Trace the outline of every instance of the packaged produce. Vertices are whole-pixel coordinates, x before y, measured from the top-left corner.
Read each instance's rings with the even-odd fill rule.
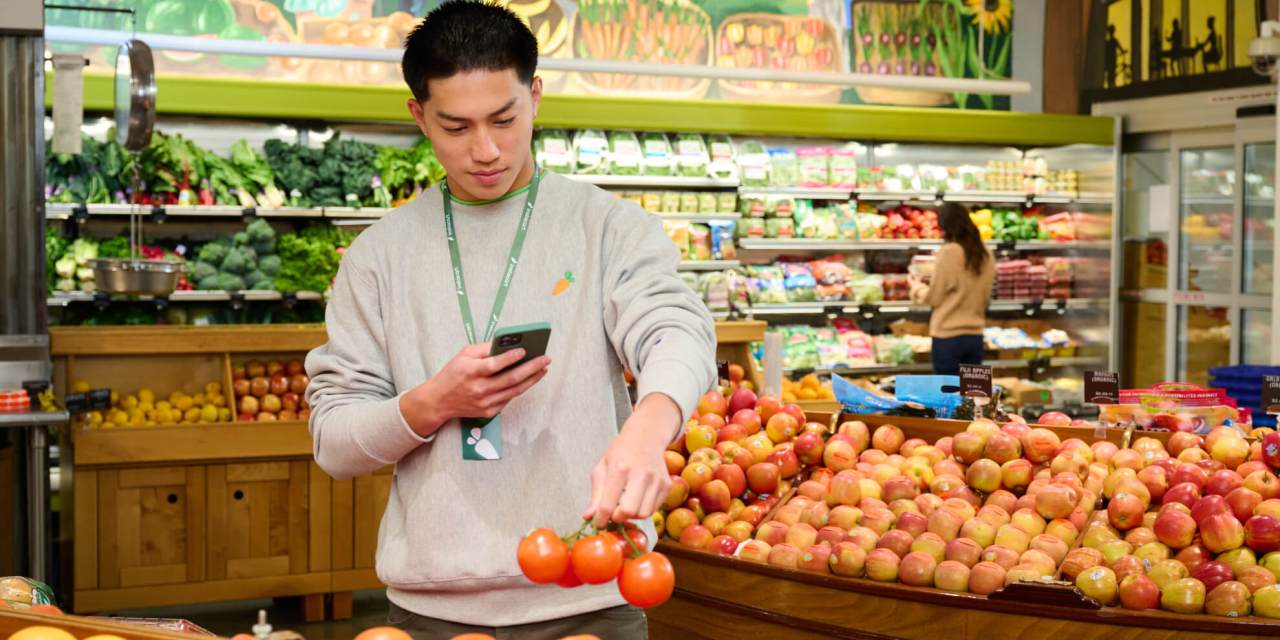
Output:
[[[787,300],[787,292],[785,287],[783,270],[779,266],[769,265],[754,266],[749,269],[749,287],[751,304],[785,304]]]
[[[698,194],[694,192],[682,192],[680,196],[679,212],[684,213],[698,213]]]
[[[694,133],[682,133],[676,135],[675,152],[677,175],[692,177],[704,177],[708,176],[710,160],[706,145],[701,135]]]
[[[744,217],[751,217],[760,218],[765,216],[767,212],[766,202],[764,198],[756,197],[744,197],[738,199],[738,205],[737,209]]]
[[[855,327],[841,329],[838,334],[838,338],[845,351],[850,366],[866,366],[875,364],[875,356],[873,344],[870,336]]]
[[[691,250],[690,243],[691,239],[690,235],[691,231],[689,223],[684,221],[676,221],[664,220],[663,225],[668,235],[679,251],[681,261],[689,260]]]
[[[543,129],[538,132],[535,138],[535,153],[538,164],[547,170],[563,174],[570,174],[575,172],[575,161],[574,150],[567,133],[560,129]]]
[[[793,217],[799,202],[798,200],[789,196],[769,196],[765,201],[765,215],[768,217],[776,217],[789,218]]]
[[[730,310],[730,283],[726,274],[719,272],[709,272],[698,276],[696,289],[702,297],[709,310],[713,312],[726,312]]]
[[[784,348],[784,368],[789,370],[818,368],[820,364],[813,328],[806,326],[788,326],[782,328]]]
[[[908,273],[925,283],[931,282],[936,265],[936,256],[933,254],[919,254],[912,257],[911,262],[908,268]]]
[[[857,234],[855,238],[864,240],[869,239],[876,239],[881,237],[882,230],[887,221],[887,217],[876,213],[867,213],[859,212],[854,215],[854,222]]]
[[[824,147],[800,147],[794,152],[797,159],[798,180],[797,184],[803,187],[826,187],[830,181],[830,150]]]
[[[622,200],[632,202],[639,206],[643,206],[644,201],[643,192],[637,191],[626,191],[621,193],[617,196]]]
[[[0,599],[5,605],[15,608],[25,608],[35,605],[55,604],[54,592],[51,588],[43,583],[32,579],[18,576],[0,577]]]
[[[738,146],[736,156],[742,186],[755,187],[767,186],[771,183],[770,172],[770,158],[769,153],[760,141],[744,140]]]
[[[697,212],[704,214],[713,214],[718,212],[717,208],[718,204],[717,195],[713,192],[702,192],[697,194],[698,200]]]
[[[680,192],[668,191],[661,194],[661,200],[660,209],[662,213],[680,213]]]
[[[848,352],[841,343],[834,328],[828,327],[819,327],[814,330],[814,338],[818,359],[818,366],[825,369],[832,369],[850,366]]]
[[[773,186],[787,187],[798,185],[800,178],[798,160],[795,152],[787,148],[768,149],[769,159],[769,184]]]
[[[716,195],[717,201],[715,212],[719,213],[724,213],[736,211],[738,206],[738,198],[736,192],[721,192]]]
[[[850,277],[849,283],[852,300],[858,304],[874,303],[886,300],[884,277],[879,274],[855,274]]]
[[[641,174],[645,175],[660,176],[668,176],[673,175],[673,156],[671,146],[665,134],[654,132],[646,132],[641,135],[640,142],[642,146],[643,158]]]
[[[877,362],[883,364],[896,365],[911,364],[915,358],[915,352],[911,345],[901,337],[890,335],[876,335],[873,339]]]
[[[737,256],[733,238],[734,238],[736,223],[732,221],[714,221],[709,223],[712,247],[712,258],[718,260],[734,260]]]
[[[782,266],[788,302],[812,302],[817,300],[816,287],[817,283],[808,265],[803,263],[783,263]]]
[[[855,150],[847,149],[836,149],[831,151],[829,165],[829,184],[834,187],[845,189],[854,189],[857,185],[857,163]]]
[[[573,139],[573,153],[575,158],[576,174],[607,174],[610,170],[607,154],[609,150],[609,139],[602,131],[591,129],[584,129],[576,132]]]
[[[764,221],[765,225],[765,237],[774,238],[791,238],[795,237],[795,231],[794,220],[790,218],[769,218]]]
[[[1237,407],[1237,402],[1221,389],[1201,387],[1193,384],[1166,382],[1142,389],[1121,389],[1118,405],[1102,405],[1100,419],[1103,423],[1123,427],[1132,424],[1142,429],[1162,431],[1184,431],[1205,434],[1220,426],[1232,426],[1245,435],[1249,429],[1244,420],[1244,415]]]
[[[904,274],[883,274],[884,300],[891,301],[906,301],[910,299],[910,286],[908,276]]]
[[[658,192],[643,192],[642,197],[641,206],[648,211],[655,213],[662,213],[662,194]]]
[[[638,175],[641,171],[644,155],[640,142],[633,132],[623,131],[611,131],[608,135],[608,144],[610,172],[614,175]]]
[[[690,250],[689,259],[696,261],[704,261],[712,259],[712,254],[711,231],[707,224],[692,224],[690,227]]]
[[[761,238],[765,237],[766,227],[764,218],[743,218],[737,223],[738,237],[745,238]]]
[[[1071,212],[1061,212],[1045,218],[1040,222],[1038,232],[1045,239],[1060,242],[1076,241],[1076,230]]]
[[[709,135],[706,142],[709,154],[709,161],[707,171],[711,177],[723,179],[732,179],[738,176],[738,166],[735,160],[734,147],[731,139],[725,135]]]
[[[853,276],[853,272],[840,256],[831,256],[827,258],[811,262],[812,273],[817,281],[822,284],[833,285],[847,285]]]

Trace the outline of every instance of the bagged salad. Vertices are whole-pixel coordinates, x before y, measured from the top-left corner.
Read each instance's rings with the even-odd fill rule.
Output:
[[[644,157],[639,140],[633,132],[623,131],[612,131],[608,134],[609,162],[612,175],[639,175]]]
[[[772,265],[750,267],[748,284],[749,296],[752,304],[785,304],[787,300],[787,295],[782,268]]]
[[[808,265],[803,263],[783,263],[782,266],[787,297],[788,302],[813,302],[817,300],[817,295],[816,291],[817,283]]]
[[[824,147],[800,147],[795,152],[797,160],[798,180],[797,185],[804,187],[826,187],[830,181],[830,159],[829,150]]]
[[[706,145],[701,135],[692,133],[682,133],[676,135],[675,149],[676,167],[676,174],[681,176],[696,177],[706,177],[708,173],[710,160]]]
[[[857,186],[858,173],[856,155],[855,151],[848,149],[835,149],[830,154],[829,181],[830,185],[838,188],[853,189]]]
[[[586,129],[577,131],[574,137],[572,151],[575,157],[576,174],[606,174],[610,171],[607,156],[609,144],[608,139],[602,131],[590,129]]]
[[[572,174],[575,170],[575,159],[572,145],[566,131],[559,129],[545,129],[539,131],[535,138],[535,154],[537,163],[547,170],[563,174]]]
[[[672,150],[665,134],[654,132],[646,132],[641,135],[640,141],[643,151],[642,175],[667,176],[673,175],[672,158]]]
[[[770,186],[770,156],[763,144],[758,141],[750,140],[741,141],[736,157],[742,186],[757,187]]]
[[[738,166],[735,161],[733,141],[726,135],[710,135],[707,139],[709,158],[707,172],[711,177],[723,179],[735,179],[738,174]]]
[[[769,184],[773,186],[787,187],[799,184],[800,178],[798,159],[795,152],[787,148],[777,148],[768,150],[769,158]]]
[[[737,258],[736,249],[733,239],[736,225],[734,221],[713,221],[709,223],[711,238],[711,247],[712,259],[719,260],[732,260]]]

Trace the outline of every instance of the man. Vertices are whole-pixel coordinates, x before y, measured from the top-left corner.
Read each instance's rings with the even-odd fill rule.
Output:
[[[474,1],[447,2],[429,14],[407,39],[401,68],[413,94],[408,109],[448,172],[447,185],[428,191],[364,231],[345,253],[327,311],[328,343],[308,355],[315,458],[334,477],[351,478],[394,463],[395,476],[379,535],[376,569],[392,603],[390,621],[421,638],[444,638],[473,629],[504,637],[554,638],[573,633],[594,633],[611,638],[647,638],[643,614],[624,605],[614,584],[572,589],[533,585],[522,576],[514,555],[519,538],[537,526],[572,532],[587,517],[597,524],[638,518],[654,540],[650,516],[666,495],[670,481],[661,454],[714,381],[714,325],[700,299],[677,278],[678,254],[655,217],[598,189],[535,169],[530,140],[543,86],[535,74],[537,43],[527,27],[508,10]],[[493,329],[546,321],[553,328],[547,355],[510,369],[523,351],[489,357]],[[623,377],[624,366],[636,374],[639,400],[632,411]]]

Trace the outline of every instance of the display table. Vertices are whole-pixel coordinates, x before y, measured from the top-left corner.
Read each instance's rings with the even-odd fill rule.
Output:
[[[313,462],[311,437],[305,421],[215,423],[137,428],[72,429],[63,472],[64,491],[71,493],[63,530],[71,532],[73,611],[89,612],[278,596],[302,596],[309,619],[323,616],[327,593],[333,618],[350,617],[351,591],[382,587],[374,571],[378,529],[391,486],[391,467],[354,480],[335,481]],[[230,394],[232,366],[250,359],[299,358],[326,339],[322,324],[194,327],[80,327],[51,329],[56,388],[63,393],[71,380],[84,379],[129,391],[151,384],[159,397],[186,384],[218,379]],[[718,322],[719,357],[743,364],[748,342],[763,339],[764,322]]]

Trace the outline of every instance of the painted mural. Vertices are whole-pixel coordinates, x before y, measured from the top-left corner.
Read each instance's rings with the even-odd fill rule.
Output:
[[[800,72],[859,72],[868,74],[998,79],[1010,76],[1014,0],[500,0],[531,26],[543,56],[669,64],[709,65],[730,68],[764,68]],[[131,6],[137,11],[137,31],[210,38],[349,46],[397,48],[418,19],[440,3],[435,0],[78,0],[77,4]],[[547,71],[542,74],[550,92],[576,94],[823,103],[860,103],[995,109],[1008,109],[1008,99],[988,96],[845,87],[778,81],[748,81]],[[395,64],[166,52],[157,53],[159,72],[342,84],[400,83],[399,70]],[[48,24],[128,30],[130,26],[124,16],[49,9]],[[112,52],[105,49],[90,49],[91,65],[108,66]]]

